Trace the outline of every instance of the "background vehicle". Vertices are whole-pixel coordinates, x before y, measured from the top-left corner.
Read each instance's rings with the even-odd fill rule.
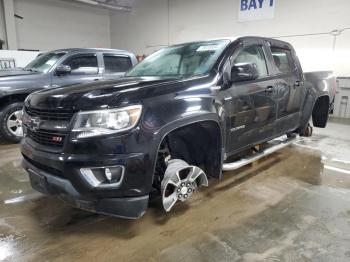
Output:
[[[156,189],[161,193],[164,210],[170,211],[176,202],[188,200],[197,187],[208,185],[208,177],[221,178],[223,169],[233,168],[227,161],[262,143],[288,133],[287,144],[296,134],[311,135],[308,125],[311,116],[316,127],[326,127],[330,105],[334,94],[334,78],[328,73],[322,74],[324,85],[316,85],[306,80],[293,48],[290,44],[278,40],[256,37],[230,38],[177,45],[163,49],[148,57],[129,72],[125,78],[108,82],[88,84],[37,92],[29,96],[25,103],[24,125],[26,134],[22,144],[23,166],[29,174],[33,188],[47,194],[67,195],[77,207],[122,217],[135,218],[142,216],[146,210],[150,192]]]
[[[43,89],[66,86],[81,83],[121,77],[127,71],[137,63],[136,56],[124,50],[102,49],[62,49],[41,54],[23,69],[0,71],[0,137],[15,142],[19,141],[23,137],[21,117],[23,102],[30,93]]]

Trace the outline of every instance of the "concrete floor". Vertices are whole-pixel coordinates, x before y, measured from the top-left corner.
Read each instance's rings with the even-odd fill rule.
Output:
[[[26,175],[20,166],[20,157],[18,145],[0,145],[0,260],[19,261],[86,261],[184,261],[350,261],[350,135],[350,126],[330,123],[326,130],[316,129],[314,137],[299,139],[294,145],[235,172],[226,172],[222,181],[210,181],[210,187],[197,193],[190,202],[179,204],[167,215],[156,200],[152,203],[147,213],[142,219],[133,221],[92,214],[69,207],[56,198],[42,196],[31,189]]]

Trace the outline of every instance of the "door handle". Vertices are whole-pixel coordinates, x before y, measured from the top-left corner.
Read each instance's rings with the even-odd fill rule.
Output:
[[[265,90],[265,92],[270,94],[273,93],[274,87],[272,86],[268,86]]]
[[[301,81],[297,80],[297,82],[296,80],[293,86],[294,87],[299,87],[301,85]]]
[[[92,81],[99,81],[101,79],[98,78],[96,78]]]

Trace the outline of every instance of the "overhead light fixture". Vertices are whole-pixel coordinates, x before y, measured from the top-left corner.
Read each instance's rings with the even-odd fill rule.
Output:
[[[106,9],[120,11],[124,11],[131,12],[132,10],[132,8],[130,6],[118,5],[117,2],[113,2],[98,0],[76,0],[76,2],[78,2],[90,5],[97,7],[105,8]]]
[[[98,5],[98,2],[91,0],[75,0],[82,3],[84,3],[94,5]]]
[[[126,11],[130,12],[132,10],[130,9],[132,8],[123,6],[109,5],[101,3],[99,3],[98,6],[104,7],[108,9],[111,9],[119,11]]]

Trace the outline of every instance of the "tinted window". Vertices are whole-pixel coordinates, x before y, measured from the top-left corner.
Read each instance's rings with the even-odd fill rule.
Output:
[[[131,61],[129,57],[118,56],[108,55],[104,54],[105,73],[109,73],[124,72],[128,71],[132,66],[132,65]]]
[[[290,50],[278,48],[276,47],[271,47],[272,57],[273,55],[274,62],[277,68],[281,73],[285,73],[292,72],[293,70],[293,62],[291,52]]]
[[[268,75],[268,73],[266,61],[265,56],[263,50],[261,46],[254,45],[243,48],[240,52],[239,52],[237,56],[234,60],[234,66],[238,66],[243,64],[252,63],[256,64],[259,74],[259,76],[264,76]]]
[[[80,74],[97,74],[98,72],[98,63],[96,55],[92,54],[88,54],[86,55],[81,55],[72,57],[67,59],[63,64],[71,67],[72,73]]]

